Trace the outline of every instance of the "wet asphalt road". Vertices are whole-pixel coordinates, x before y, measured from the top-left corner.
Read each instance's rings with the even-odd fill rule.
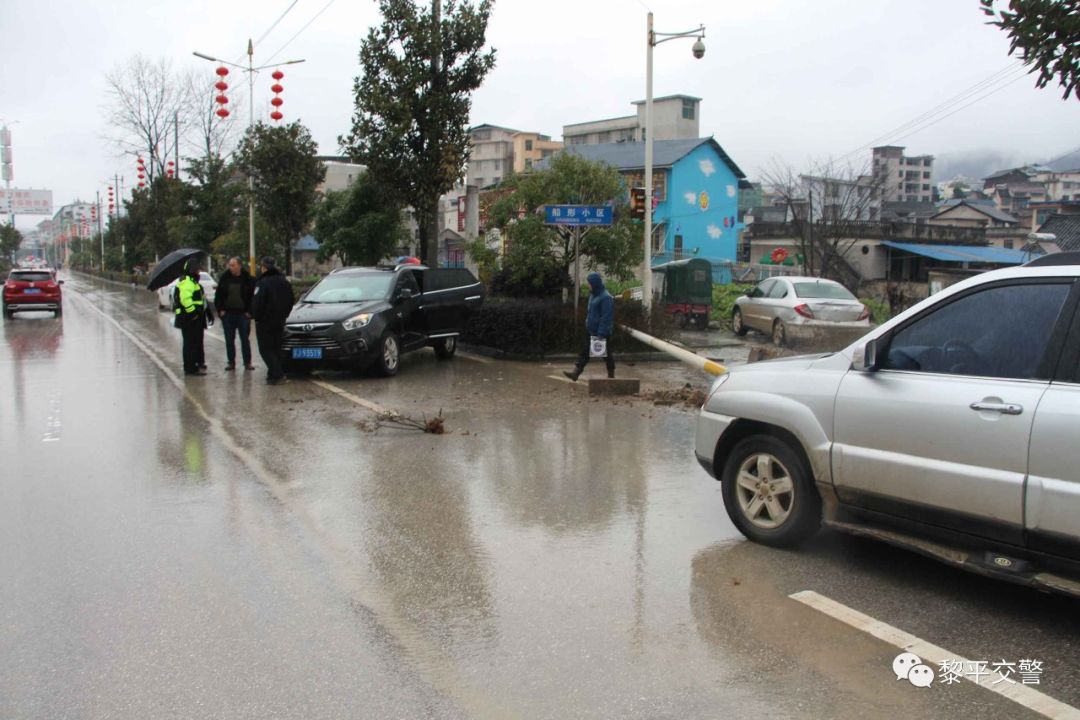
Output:
[[[208,377],[185,380],[180,373],[179,337],[149,293],[74,277],[65,287],[65,316],[23,315],[4,322],[0,371],[0,718],[294,717],[870,717],[1027,718],[1035,713],[971,683],[918,689],[890,673],[897,649],[787,597],[810,589],[972,660],[1039,658],[1044,668],[1038,691],[1080,707],[1080,623],[1075,602],[981,579],[869,541],[823,532],[801,551],[784,552],[744,543],[724,514],[719,488],[693,461],[692,413],[635,402],[593,402],[577,387],[547,377],[559,368],[464,357],[441,363],[428,351],[405,357],[400,375],[390,380],[334,374],[273,388],[257,373],[226,373],[219,327],[207,332]],[[443,412],[449,433],[440,437],[388,428],[365,432],[373,404],[420,417]],[[628,373],[677,378],[681,369],[638,366]]]

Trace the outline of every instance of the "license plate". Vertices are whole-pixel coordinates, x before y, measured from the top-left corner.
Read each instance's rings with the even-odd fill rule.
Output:
[[[42,292],[41,289],[35,288],[28,288],[24,290],[25,295],[26,294],[39,294]]]
[[[292,348],[292,359],[322,359],[322,348]]]

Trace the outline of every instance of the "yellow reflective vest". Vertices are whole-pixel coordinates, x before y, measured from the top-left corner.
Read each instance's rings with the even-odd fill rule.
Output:
[[[176,291],[178,299],[176,311],[177,315],[185,314],[187,315],[202,312],[204,305],[204,296],[201,285],[195,280],[189,276],[183,276],[177,284]]]

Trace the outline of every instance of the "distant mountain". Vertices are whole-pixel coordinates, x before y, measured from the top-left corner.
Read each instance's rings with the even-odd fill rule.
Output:
[[[934,172],[935,180],[939,182],[950,180],[957,176],[963,176],[977,181],[998,171],[1022,165],[1032,160],[1015,155],[1009,154],[998,151],[987,150],[952,153],[946,153],[936,156],[934,166]]]
[[[1060,158],[1049,164],[1052,169],[1056,171],[1063,171],[1080,169],[1080,147],[1076,150]]]
[[[935,181],[940,182],[950,180],[959,175],[976,180],[980,180],[998,171],[1031,164],[1044,164],[1049,158],[1043,157],[1029,157],[1018,154],[992,150],[946,153],[936,156],[934,171]],[[1080,147],[1071,153],[1056,159],[1048,166],[1057,171],[1071,170],[1080,168]]]

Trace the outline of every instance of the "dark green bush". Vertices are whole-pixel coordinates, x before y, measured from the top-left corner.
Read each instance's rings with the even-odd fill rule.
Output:
[[[585,336],[585,314],[587,304],[583,302],[575,320],[573,304],[533,299],[492,298],[485,301],[480,311],[473,315],[463,341],[472,345],[486,347],[510,356],[543,357],[547,355],[579,352]],[[619,324],[641,329],[646,327],[643,309],[640,302],[617,299],[615,303],[615,333],[610,341],[613,352],[638,352],[649,349],[620,330]]]

